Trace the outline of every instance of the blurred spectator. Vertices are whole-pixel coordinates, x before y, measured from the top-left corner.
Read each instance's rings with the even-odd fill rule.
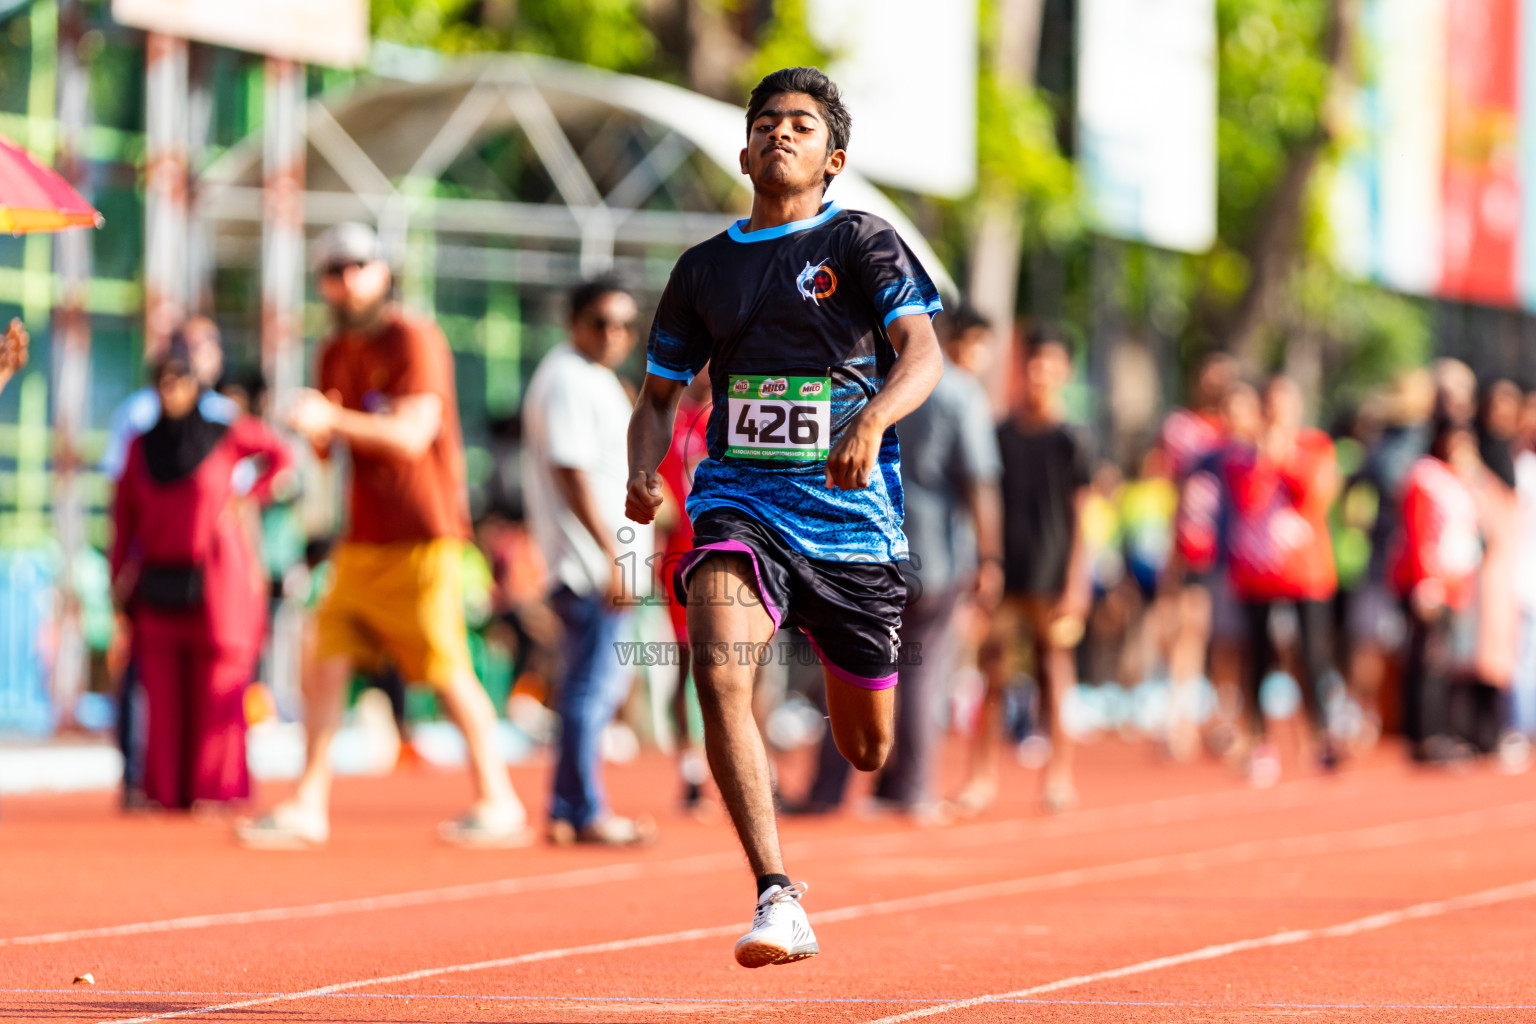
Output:
[[[1434,415],[1460,425],[1468,426],[1472,424],[1477,411],[1477,384],[1476,375],[1467,364],[1454,358],[1442,357],[1434,361],[1431,367],[1435,391]]]
[[[940,813],[935,787],[944,702],[956,652],[955,609],[968,596],[988,612],[995,609],[1003,589],[998,445],[984,387],[963,365],[982,369],[991,345],[991,324],[964,305],[943,324],[945,363],[943,376],[924,403],[900,422],[906,534],[912,556],[903,566],[908,596],[902,615],[894,744],[877,778],[873,795],[883,804],[920,820],[933,821]],[[816,776],[806,799],[792,809],[816,813],[840,805],[852,766],[842,757],[829,730],[823,737]]]
[[[1361,469],[1345,483],[1342,499],[1344,520],[1365,528],[1370,551],[1364,578],[1350,596],[1346,616],[1349,657],[1349,684],[1366,714],[1366,746],[1382,728],[1380,698],[1393,655],[1403,643],[1405,625],[1400,604],[1393,590],[1389,570],[1399,530],[1404,485],[1411,468],[1428,447],[1430,418],[1435,402],[1435,384],[1429,370],[1416,369],[1404,372],[1394,380],[1381,406],[1382,430],[1367,450]]]
[[[998,428],[1003,516],[1005,594],[993,619],[980,661],[987,685],[973,742],[970,776],[953,803],[961,813],[980,813],[996,800],[1005,688],[1031,661],[1040,699],[1040,716],[1050,748],[1044,771],[1042,801],[1047,810],[1068,810],[1078,802],[1072,774],[1072,751],[1061,707],[1075,685],[1074,651],[1083,636],[1091,601],[1090,568],[1080,520],[1094,463],[1086,439],[1065,423],[1062,394],[1073,373],[1071,350],[1055,328],[1039,326],[1030,332],[1025,363],[1024,398],[1020,408]]]
[[[1483,551],[1475,602],[1476,648],[1471,673],[1452,693],[1452,732],[1480,754],[1495,752],[1509,716],[1509,691],[1517,653],[1519,618],[1515,572],[1519,563],[1521,522],[1517,498],[1514,443],[1518,432],[1522,396],[1518,387],[1507,379],[1490,382],[1478,407],[1475,427],[1483,470],[1475,475],[1473,488],[1479,507]]]
[[[317,616],[315,663],[306,674],[307,763],[294,797],[238,830],[247,845],[270,847],[310,846],[325,842],[329,835],[330,752],[354,669],[373,672],[388,658],[407,681],[430,683],[466,738],[477,800],[468,813],[442,826],[440,833],[447,842],[479,846],[516,846],[530,841],[524,809],[514,792],[498,749],[496,711],[474,672],[467,641],[461,584],[462,546],[469,534],[466,482],[451,353],[437,326],[404,312],[389,300],[393,276],[371,227],[342,223],[324,233],[315,243],[312,260],[335,327],[319,352],[318,390],[302,390],[287,413],[289,424],[325,456],[336,441],[346,443],[352,459],[349,530],[333,554],[333,584]]]
[[[1519,619],[1515,669],[1512,680],[1512,696],[1511,723],[1514,730],[1528,740],[1536,735],[1536,391],[1526,393],[1522,403],[1519,432],[1514,459],[1517,499],[1520,519],[1516,576]]]
[[[1257,744],[1250,756],[1250,782],[1264,787],[1278,780],[1279,760],[1267,736],[1266,718],[1260,701],[1261,683],[1279,661],[1273,639],[1272,614],[1278,604],[1292,604],[1297,616],[1299,655],[1295,661],[1316,755],[1324,768],[1335,768],[1338,755],[1327,729],[1323,689],[1333,672],[1331,601],[1338,584],[1326,516],[1339,487],[1332,441],[1325,432],[1304,425],[1305,399],[1295,382],[1283,376],[1271,379],[1263,394],[1264,431],[1259,443],[1226,461],[1226,480],[1232,505],[1231,560],[1233,585],[1244,606],[1248,624],[1249,659],[1244,693],[1249,725]]]
[[[1120,682],[1132,685],[1151,677],[1166,642],[1177,623],[1178,594],[1167,583],[1173,552],[1174,523],[1179,500],[1178,490],[1171,478],[1168,460],[1161,444],[1155,444],[1143,455],[1137,476],[1121,485],[1118,508],[1127,582],[1121,589],[1136,599],[1126,629],[1125,651],[1121,660]],[[1168,753],[1184,755],[1180,742],[1197,744],[1196,723],[1199,708],[1190,706],[1199,693],[1198,676],[1191,687],[1173,690],[1170,697],[1182,702],[1176,709],[1171,703],[1161,739]],[[1185,738],[1176,741],[1175,730]]]
[[[660,581],[679,653],[678,684],[672,701],[673,722],[678,744],[678,765],[683,787],[683,804],[686,811],[703,810],[703,787],[710,773],[702,745],[702,719],[695,730],[693,719],[700,716],[693,687],[691,649],[688,641],[686,604],[674,594],[674,570],[693,547],[694,530],[686,506],[697,464],[707,457],[707,429],[712,408],[710,379],[706,368],[701,370],[684,390],[674,422],[672,442],[657,471],[668,496],[659,513],[657,526],[663,531]]]
[[[608,806],[600,775],[602,735],[625,696],[629,681],[615,646],[626,636],[632,618],[628,605],[648,591],[653,529],[625,521],[623,512],[628,479],[627,432],[633,403],[614,371],[635,343],[636,303],[615,278],[599,278],[577,288],[570,297],[569,339],[546,354],[530,381],[523,413],[525,435],[524,488],[529,522],[551,572],[552,602],[564,626],[564,674],[557,703],[562,725],[553,789],[550,836],[557,844],[576,841],[619,846],[650,841],[654,831],[650,823],[617,816]]]
[[[157,422],[130,444],[114,502],[115,537],[111,560],[115,592],[132,621],[134,659],[139,668],[148,710],[142,786],[148,800],[163,807],[188,808],[196,802],[228,802],[248,798],[243,694],[252,679],[266,622],[265,590],[257,561],[235,508],[233,469],[243,458],[263,461],[251,491],[262,499],[292,460],[283,442],[257,418],[241,417],[229,424],[208,420],[201,412],[204,383],[194,374],[194,361],[184,336],[176,335],[155,370]]]
[[[1471,484],[1482,470],[1475,437],[1465,424],[1444,416],[1437,418],[1428,453],[1415,461],[1405,481],[1401,512],[1402,531],[1392,566],[1393,582],[1404,601],[1409,630],[1402,699],[1403,728],[1415,762],[1457,761],[1465,754],[1459,743],[1450,737],[1447,716],[1447,685],[1458,653],[1453,649],[1453,617],[1473,599],[1481,556],[1477,504]]]
[[[199,414],[211,423],[233,424],[242,412],[237,404],[212,389],[223,369],[223,356],[220,335],[216,325],[206,317],[191,317],[179,331],[189,354],[191,372],[202,389],[198,398]],[[129,809],[143,804],[143,714],[138,702],[139,671],[130,640],[130,654],[118,681],[118,743],[124,759],[122,802]],[[122,477],[130,444],[160,420],[160,395],[152,379],[147,385],[129,394],[116,408],[109,419],[106,441],[99,468],[114,483]],[[250,490],[248,479],[240,493]]]
[[[1169,572],[1173,620],[1167,652],[1172,695],[1166,747],[1175,759],[1188,760],[1199,752],[1199,733],[1194,710],[1201,679],[1208,674],[1217,683],[1216,666],[1224,653],[1231,664],[1230,650],[1220,649],[1226,639],[1215,636],[1219,632],[1232,633],[1232,605],[1223,552],[1218,549],[1220,484],[1206,464],[1228,443],[1225,406],[1238,374],[1235,358],[1218,351],[1204,356],[1195,373],[1189,408],[1173,410],[1164,422],[1161,438],[1170,473],[1179,493],[1174,529],[1174,557]],[[1218,618],[1229,627],[1224,631],[1215,630]]]

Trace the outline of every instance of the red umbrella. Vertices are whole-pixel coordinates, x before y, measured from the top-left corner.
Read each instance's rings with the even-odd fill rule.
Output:
[[[36,162],[27,152],[4,136],[0,136],[0,230],[14,235],[28,232],[53,231],[77,227],[99,227],[103,221],[102,216],[53,170]]]

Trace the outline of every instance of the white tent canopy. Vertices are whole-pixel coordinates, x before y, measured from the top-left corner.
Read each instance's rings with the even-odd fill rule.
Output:
[[[308,103],[304,220],[310,232],[346,219],[374,222],[397,254],[405,254],[420,232],[431,238],[430,271],[437,276],[563,286],[589,274],[623,263],[653,283],[679,250],[723,229],[750,206],[749,184],[737,167],[745,132],[742,110],[669,84],[542,57],[510,54],[452,60],[385,49],[369,84]],[[258,265],[262,216],[262,139],[253,137],[231,149],[200,176],[195,207],[216,265]],[[828,194],[844,206],[873,212],[894,224],[947,297],[955,294],[953,283],[920,233],[878,189],[851,169],[838,178]],[[526,165],[514,175],[487,165],[484,146],[514,136]]]

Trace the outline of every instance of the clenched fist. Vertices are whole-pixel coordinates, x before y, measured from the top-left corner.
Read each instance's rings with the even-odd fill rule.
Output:
[[[653,472],[638,471],[631,476],[626,496],[625,514],[629,520],[642,524],[651,524],[655,519],[658,511],[663,503],[663,490],[661,477]]]

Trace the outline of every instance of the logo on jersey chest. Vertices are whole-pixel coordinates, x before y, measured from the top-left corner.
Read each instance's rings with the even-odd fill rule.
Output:
[[[802,297],[819,305],[821,300],[831,297],[836,292],[838,281],[835,272],[827,265],[828,261],[824,260],[820,263],[814,265],[808,262],[798,275],[796,281],[797,290]]]

